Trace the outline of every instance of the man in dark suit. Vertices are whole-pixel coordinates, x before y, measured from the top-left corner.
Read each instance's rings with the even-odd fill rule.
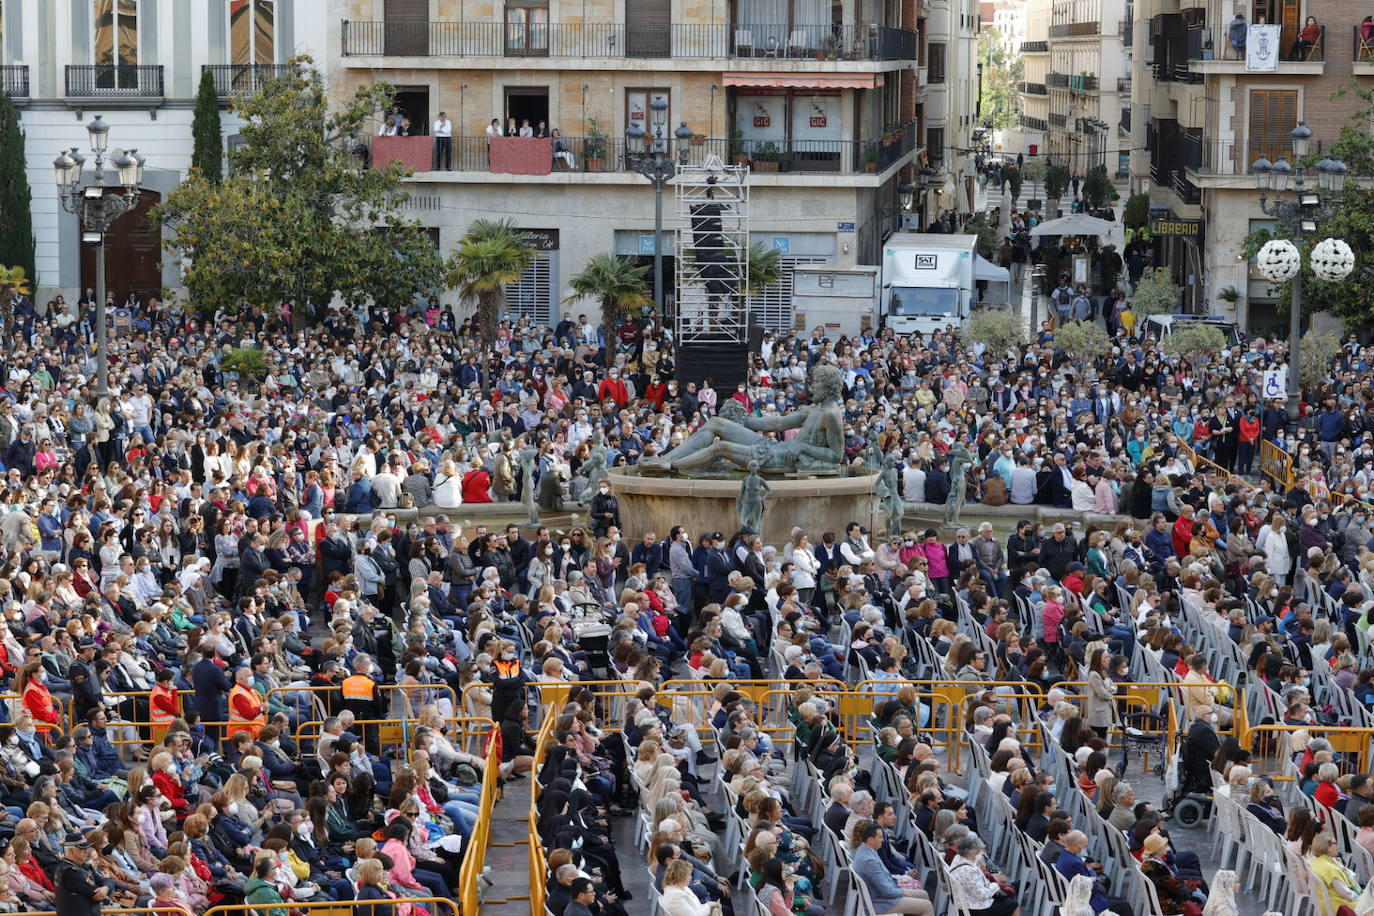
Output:
[[[832,803],[825,813],[824,818],[825,825],[837,836],[843,837],[843,830],[851,813],[848,807],[848,803],[854,790],[852,785],[846,782],[839,782],[834,788],[832,795]]]
[[[1060,508],[1071,508],[1072,503],[1071,496],[1072,475],[1065,458],[1062,454],[1055,454],[1052,467],[1048,469],[1047,475],[1043,481],[1038,481],[1039,487],[1035,500],[1037,504],[1054,506]]]
[[[819,544],[814,547],[814,554],[820,564],[815,577],[822,600],[822,605],[828,604],[834,593],[834,576],[836,571],[844,562],[834,532],[825,532]]]
[[[706,571],[707,585],[711,600],[715,602],[722,602],[730,591],[729,576],[735,569],[725,549],[725,540],[722,532],[713,532],[711,546],[706,555]]]
[[[918,828],[929,837],[933,834],[931,829],[934,816],[940,809],[942,801],[941,793],[932,789],[926,789],[919,798],[920,803],[915,815],[915,821]]]
[[[1057,582],[1061,582],[1067,571],[1068,564],[1077,558],[1077,546],[1062,523],[1056,523],[1051,530],[1051,536],[1040,547],[1040,563]]]
[[[204,723],[223,721],[225,699],[232,688],[231,684],[221,664],[217,663],[212,649],[210,654],[200,660],[192,669],[191,678],[195,693],[195,707]],[[214,740],[219,738],[219,727],[207,725],[205,730]]]
[[[938,459],[926,474],[924,498],[926,502],[938,505],[942,505],[947,501],[951,485],[946,469],[947,463],[942,459]]]

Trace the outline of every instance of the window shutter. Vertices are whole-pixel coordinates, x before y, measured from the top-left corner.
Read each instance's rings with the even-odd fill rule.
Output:
[[[428,0],[385,0],[384,11],[385,51],[386,55],[427,56],[429,52],[428,31]]]
[[[633,57],[669,57],[671,48],[670,35],[671,9],[671,0],[626,0],[625,13],[626,55]]]

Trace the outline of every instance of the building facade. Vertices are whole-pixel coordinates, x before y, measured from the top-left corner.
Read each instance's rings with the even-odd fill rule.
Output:
[[[919,81],[921,91],[918,97],[926,122],[924,138],[930,171],[924,184],[924,214],[931,219],[941,211],[970,212],[975,209],[976,170],[974,164],[973,133],[977,126],[979,93],[977,40],[981,14],[977,0],[932,0],[922,24],[924,54]]]
[[[1023,125],[1028,135],[1039,131],[1043,139],[1038,150],[1067,165],[1072,173],[1083,174],[1099,164],[1106,167],[1110,176],[1125,177],[1129,172],[1129,145],[1124,143],[1120,123],[1124,100],[1129,104],[1131,80],[1129,29],[1130,5],[1126,0],[1029,0],[1026,41],[1022,44],[1026,70],[1023,92]]]
[[[1308,0],[1304,3],[1224,4],[1199,0],[1136,0],[1139,51],[1135,75],[1138,123],[1132,126],[1143,147],[1132,156],[1133,184],[1148,185],[1152,213],[1168,219],[1169,234],[1154,237],[1154,256],[1187,290],[1189,308],[1223,315],[1258,333],[1286,327],[1286,317],[1279,315],[1270,287],[1243,256],[1246,236],[1271,224],[1261,210],[1248,165],[1260,157],[1292,159],[1290,133],[1300,119],[1312,130],[1313,151],[1333,143],[1357,106],[1335,94],[1355,84],[1366,88],[1374,82],[1374,61],[1359,31],[1364,14],[1332,0]],[[1244,14],[1246,24],[1277,26],[1277,60],[1246,59],[1249,28],[1232,33],[1236,13]],[[1230,287],[1240,295],[1234,303],[1219,296]],[[1304,24],[1314,24],[1316,32],[1302,35]]]
[[[655,247],[655,193],[634,167],[662,136],[672,157],[750,165],[751,238],[782,251],[785,264],[875,264],[883,237],[923,203],[911,184],[929,138],[917,67],[928,53],[917,0],[623,0],[345,0],[332,4],[328,35],[331,91],[349,95],[361,83],[382,79],[397,87],[396,104],[413,136],[374,137],[369,145],[373,162],[400,159],[412,168],[410,212],[436,232],[441,252],[451,252],[474,218],[507,218],[528,231],[540,250],[538,261],[507,294],[509,313],[543,322],[556,318],[572,277],[592,255],[612,252],[651,262]],[[793,327],[790,270],[788,280],[753,303],[756,321],[769,326]],[[674,206],[665,199],[664,292],[672,297]],[[495,137],[511,119],[535,137]],[[440,112],[451,126],[451,143],[435,143]]]
[[[107,287],[121,302],[131,291],[145,299],[180,285],[176,262],[164,258],[159,231],[147,221],[147,212],[180,182],[189,170],[193,145],[191,125],[195,95],[204,69],[213,73],[224,105],[235,92],[251,91],[296,52],[322,56],[326,0],[197,0],[4,0],[0,5],[4,86],[20,109],[33,202],[38,297],[49,298],[60,292],[72,303],[82,288],[95,286],[95,251],[80,244],[78,220],[60,206],[51,164],[59,152],[75,148],[86,156],[88,178],[94,166],[85,125],[98,114],[108,124],[110,149],[135,149],[146,158],[144,189],[136,210],[118,220],[107,235]],[[226,138],[238,128],[227,110],[222,119]],[[118,183],[114,170],[106,165],[106,182]]]

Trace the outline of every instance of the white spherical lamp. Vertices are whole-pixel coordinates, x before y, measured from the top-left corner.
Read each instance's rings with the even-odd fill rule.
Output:
[[[1291,241],[1276,239],[1265,243],[1257,257],[1257,266],[1261,274],[1272,282],[1281,282],[1292,278],[1297,275],[1300,265],[1300,254],[1296,246]]]
[[[1341,282],[1353,271],[1355,260],[1354,253],[1348,244],[1342,240],[1334,238],[1328,238],[1314,245],[1310,257],[1310,262],[1314,273],[1318,278],[1330,282]]]

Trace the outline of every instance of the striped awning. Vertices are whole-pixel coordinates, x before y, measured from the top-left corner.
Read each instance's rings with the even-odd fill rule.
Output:
[[[884,74],[872,73],[832,74],[726,72],[723,78],[724,85],[743,87],[798,88],[825,89],[875,89],[884,86]]]

